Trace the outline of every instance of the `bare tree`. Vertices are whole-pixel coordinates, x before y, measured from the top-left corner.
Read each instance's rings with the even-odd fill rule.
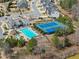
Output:
[[[72,7],[72,14],[74,19],[78,20],[79,18],[79,3],[78,3]]]

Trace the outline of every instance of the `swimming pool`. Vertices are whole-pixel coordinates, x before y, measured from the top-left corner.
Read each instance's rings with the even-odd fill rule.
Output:
[[[38,34],[30,28],[22,28],[20,31],[21,33],[25,35],[28,39],[31,39],[37,36]]]
[[[57,21],[51,21],[53,22],[49,22],[37,24],[35,26],[45,33],[48,34],[55,32],[57,29],[58,28],[62,28],[62,30],[65,26],[61,23]]]

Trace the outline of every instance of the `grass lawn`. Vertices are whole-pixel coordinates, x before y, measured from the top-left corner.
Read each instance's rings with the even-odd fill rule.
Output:
[[[76,55],[68,58],[66,59],[79,59],[79,54]]]

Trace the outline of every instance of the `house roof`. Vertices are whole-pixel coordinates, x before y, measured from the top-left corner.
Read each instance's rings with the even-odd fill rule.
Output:
[[[17,7],[22,8],[27,8],[28,6],[28,2],[25,0],[18,0],[17,3]]]

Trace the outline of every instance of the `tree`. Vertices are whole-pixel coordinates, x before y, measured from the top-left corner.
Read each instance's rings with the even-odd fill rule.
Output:
[[[8,57],[11,59],[26,59],[26,53],[25,55],[26,51],[26,50],[22,48],[21,50],[17,51],[17,53],[12,54]]]
[[[7,43],[11,46],[9,47],[13,47],[17,46],[17,42],[16,38],[12,37],[14,36],[10,36],[5,39],[5,43]]]
[[[12,1],[10,1],[8,5],[7,10],[8,11],[10,12],[11,11],[10,8],[11,4],[12,6]]]
[[[55,34],[55,35],[60,36],[64,35],[65,31],[64,33],[64,29],[58,28],[57,27]]]
[[[60,0],[60,6],[65,9],[70,10],[71,9],[73,5],[77,3],[77,0]]]
[[[60,22],[65,25],[66,25],[66,29],[65,27],[64,29],[67,34],[73,33],[74,32],[74,28],[72,22],[70,18],[66,16],[62,16],[60,17],[56,20]]]
[[[72,8],[72,13],[74,20],[78,21],[79,19],[79,3],[75,4]]]
[[[28,49],[32,52],[33,49],[36,45],[37,47],[37,40],[33,38],[34,39],[32,39],[28,42],[27,49]]]
[[[4,0],[4,2],[7,2],[11,0],[9,0]]]
[[[66,36],[64,40],[64,45],[68,47],[72,45],[71,44],[68,38]]]
[[[59,40],[58,36],[54,35],[52,41],[54,45],[56,48],[61,49],[66,47],[70,47],[72,44],[71,45],[69,38],[68,40],[67,36],[64,36],[64,40]]]
[[[59,38],[55,35],[54,34],[52,41],[54,45],[54,46],[58,48],[60,44],[60,42]]]
[[[20,37],[19,41],[18,39],[18,46],[24,46],[25,44],[25,39],[24,41],[23,37]]]
[[[2,39],[0,39],[0,48],[2,48],[4,44],[4,38]]]
[[[67,16],[59,16],[61,17],[57,18],[57,22],[58,21],[62,23],[67,25],[67,22],[71,22],[71,19]]]

